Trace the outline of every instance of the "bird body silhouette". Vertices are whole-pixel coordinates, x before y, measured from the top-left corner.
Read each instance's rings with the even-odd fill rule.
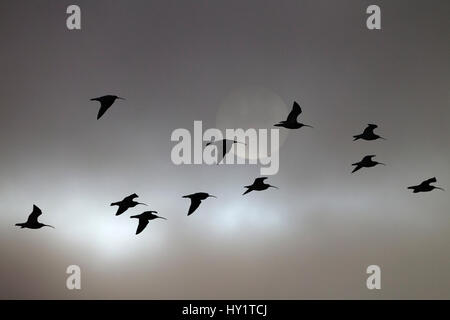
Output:
[[[188,195],[183,196],[183,198],[188,198],[191,200],[191,204],[187,215],[189,216],[190,215],[198,208],[202,201],[210,197],[217,198],[217,197],[204,192],[198,192],[200,193],[196,193]]]
[[[312,126],[301,123],[297,120],[298,116],[302,113],[302,109],[296,101],[294,101],[292,109],[288,116],[286,120],[282,121],[278,122],[280,123],[274,125],[274,126],[287,128],[288,129],[298,129],[304,127],[311,127],[312,129]]]
[[[218,155],[217,156],[217,164],[219,164],[225,157],[227,153],[231,150],[232,146],[236,143],[245,144],[236,140],[223,139],[212,142],[207,142],[206,146],[212,145],[216,146]]]
[[[38,218],[42,213],[41,209],[39,208],[35,205],[33,205],[33,210],[32,212],[25,223],[17,223],[16,226],[20,226],[22,228],[35,229],[39,229],[45,226],[49,227],[54,228],[53,226],[44,224],[39,222]]]
[[[118,206],[118,209],[116,213],[116,216],[118,216],[125,212],[129,209],[134,207],[138,205],[148,205],[144,203],[141,203],[137,202],[133,199],[138,198],[138,195],[135,193],[131,195],[124,198],[122,201],[111,203],[111,206]]]
[[[372,158],[376,156],[374,155],[366,155],[360,162],[354,163],[351,165],[355,167],[352,172],[353,173],[361,169],[362,168],[368,168],[373,167],[379,164],[381,165],[385,165],[384,163],[376,162],[378,161],[373,161]]]
[[[264,182],[267,178],[268,177],[259,177],[261,178],[256,178],[252,185],[244,186],[248,189],[242,194],[244,195],[252,191],[262,191],[267,189],[271,187],[274,188],[278,189],[278,187],[273,186]]]
[[[140,234],[146,227],[148,224],[150,220],[158,219],[162,219],[167,220],[166,218],[155,215],[154,213],[157,213],[157,211],[146,211],[139,215],[132,216],[129,218],[135,218],[139,219],[139,223],[136,231],[136,235]]]
[[[117,99],[120,99],[125,100],[125,99],[115,95],[106,95],[96,98],[89,99],[92,101],[96,101],[100,102],[101,106],[98,113],[97,118],[98,121],[113,104]]]
[[[433,183],[436,183],[437,181],[436,177],[433,177],[422,182],[418,185],[414,186],[411,186],[407,188],[413,190],[413,193],[425,192],[429,192],[435,189],[439,189],[440,190],[445,191],[443,188],[430,185]]]
[[[364,130],[362,134],[357,135],[353,136],[354,140],[353,141],[359,140],[360,139],[368,141],[371,141],[379,139],[386,140],[386,139],[382,137],[375,133],[374,132],[375,129],[379,127],[378,126],[374,124],[368,124],[366,128]]]

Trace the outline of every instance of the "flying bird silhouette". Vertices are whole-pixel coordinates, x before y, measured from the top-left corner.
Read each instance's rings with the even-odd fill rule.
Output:
[[[114,95],[106,95],[97,98],[89,99],[92,101],[96,101],[100,102],[101,106],[98,113],[97,118],[98,121],[113,104],[117,99],[120,99],[125,100],[124,98]]]
[[[213,145],[217,148],[217,154],[218,152],[217,159],[217,164],[218,164],[223,160],[226,155],[231,149],[234,143],[238,144],[237,143],[246,145],[245,143],[237,141],[237,140],[222,139],[212,142],[210,142],[206,143],[206,146]]]
[[[298,129],[304,127],[311,127],[312,129],[312,126],[301,123],[299,123],[297,119],[300,114],[302,113],[302,109],[296,101],[294,101],[292,109],[287,118],[288,119],[284,121],[280,121],[277,125],[276,123],[274,126],[287,128],[288,129]]]
[[[364,140],[369,141],[380,139],[386,140],[386,139],[382,137],[375,133],[374,134],[374,129],[378,128],[379,127],[375,124],[368,124],[366,128],[364,130],[362,134],[357,135],[353,136],[354,140],[353,141],[359,140],[360,139]]]
[[[198,208],[202,201],[210,197],[217,198],[217,197],[204,192],[198,192],[200,193],[196,193],[188,195],[183,196],[183,198],[188,198],[191,200],[191,204],[187,215],[189,216],[190,215]]]
[[[120,215],[129,209],[134,207],[138,205],[146,205],[147,207],[147,204],[134,201],[135,198],[138,198],[138,195],[135,193],[131,195],[126,197],[122,200],[118,202],[111,203],[111,206],[118,206],[118,209],[116,213],[116,217]]]
[[[167,220],[166,218],[155,215],[154,213],[157,213],[157,211],[146,211],[139,215],[132,216],[129,218],[135,218],[139,219],[139,223],[136,231],[136,235],[140,234],[146,227],[148,224],[150,220],[159,219],[157,218]]]
[[[420,183],[419,185],[413,186],[408,187],[407,189],[409,189],[413,190],[413,193],[425,192],[429,192],[435,189],[439,189],[440,190],[445,191],[443,188],[430,185],[433,183],[436,183],[437,181],[436,177],[434,177]]]
[[[278,189],[278,187],[273,186],[264,182],[267,178],[268,177],[259,177],[261,178],[256,178],[252,185],[244,186],[248,189],[242,194],[244,195],[252,191],[262,191],[267,189],[271,187],[274,188]]]
[[[381,165],[385,165],[384,163],[376,162],[378,161],[373,161],[372,158],[376,156],[374,155],[367,155],[359,162],[352,164],[352,166],[357,166],[353,169],[352,173],[353,173],[361,169],[362,168],[368,168],[373,167],[379,164]]]
[[[38,220],[38,218],[42,213],[41,209],[39,208],[35,205],[33,205],[33,210],[32,212],[25,223],[17,223],[16,226],[20,226],[21,228],[38,229],[39,229],[45,226],[49,227],[54,228],[53,226],[40,223]]]

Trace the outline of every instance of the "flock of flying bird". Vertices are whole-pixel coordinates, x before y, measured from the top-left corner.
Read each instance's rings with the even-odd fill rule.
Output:
[[[299,122],[298,118],[302,111],[300,105],[294,101],[292,109],[286,120],[280,122],[273,126],[282,127],[288,129],[299,129],[303,127],[313,127]],[[138,205],[148,205],[134,200],[139,197],[137,194],[133,194],[117,202],[111,203],[111,206],[118,206],[116,217],[122,214]],[[44,224],[39,222],[38,218],[42,213],[41,209],[34,205],[33,210],[26,222],[15,224],[22,228],[39,229],[45,226],[54,228],[53,226]],[[146,211],[138,215],[134,215],[129,218],[139,219],[136,234],[141,233],[146,227],[151,220],[160,219],[168,220],[163,217],[156,215],[157,211]],[[203,201],[211,197],[216,198],[216,196],[203,192],[196,193],[183,196],[183,198],[190,199],[190,206],[187,215],[189,216],[195,212]],[[101,105],[97,116],[97,120],[101,118],[117,99],[126,100],[116,95],[107,95],[100,97],[91,99],[91,101],[98,101]],[[378,126],[374,124],[368,124],[363,133],[353,136],[354,141],[359,140],[372,141],[380,139],[387,140],[374,132]],[[424,181],[417,185],[406,188],[414,191],[412,193],[429,192],[435,189],[444,190],[443,188],[432,185],[438,180],[434,177]],[[245,186],[246,190],[243,195],[253,191],[263,191],[272,188],[278,188],[264,182],[268,177],[259,177],[254,180],[253,184]],[[383,163],[372,160],[376,155],[366,155],[361,161],[351,164],[355,167],[352,172],[353,173],[363,168],[370,168],[379,165],[386,165]],[[221,141],[210,142],[206,145],[214,144],[221,153],[218,157],[218,165],[225,156],[230,149],[233,143],[242,143],[237,141],[219,140]],[[221,142],[222,144],[222,149],[218,149]]]

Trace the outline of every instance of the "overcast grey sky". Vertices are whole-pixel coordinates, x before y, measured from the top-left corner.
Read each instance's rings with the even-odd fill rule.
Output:
[[[37,298],[240,299],[450,298],[450,197],[442,191],[413,195],[405,188],[436,175],[439,185],[450,190],[450,118],[449,1],[282,1],[200,1],[75,1],[82,9],[82,31],[67,31],[65,8],[74,1],[49,1],[0,0],[0,84],[0,298]],[[201,120],[205,128],[229,125],[254,127],[284,119],[294,99],[303,107],[302,121],[315,127],[282,134],[279,173],[268,180],[281,189],[243,195],[244,187],[260,174],[258,166],[175,166],[170,159],[172,131],[177,128],[193,129],[193,120]],[[117,218],[109,204],[135,192],[169,221],[152,221],[143,233],[135,237],[137,222],[128,218],[148,208],[138,207]],[[57,229],[21,230],[13,224],[25,221],[34,203],[43,209],[42,222],[53,225]],[[261,91],[281,103],[272,109],[267,101],[248,105],[259,117],[243,113],[229,100],[237,92],[243,101],[259,101]],[[186,217],[189,202],[180,196],[200,191],[210,192],[220,198],[206,200],[194,215]],[[97,122],[98,104],[88,99],[106,94],[117,94],[127,99],[116,104]],[[352,136],[361,132],[367,123],[379,124],[378,132],[389,140],[370,142],[352,142]],[[382,31],[368,31],[365,10],[370,3],[382,6]],[[82,272],[82,291],[68,291],[65,286],[67,265],[78,264]],[[366,268],[373,263],[382,269],[382,291],[366,290]],[[376,154],[379,161],[388,164],[351,174],[351,164],[367,154]]]

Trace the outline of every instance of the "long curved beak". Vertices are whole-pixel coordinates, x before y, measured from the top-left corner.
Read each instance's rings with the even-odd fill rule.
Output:
[[[273,188],[280,189],[278,187],[270,185],[271,186],[268,186]]]
[[[209,195],[209,197],[217,198],[217,197],[213,195]]]
[[[125,98],[121,97],[117,97],[117,99],[126,100]]]
[[[157,217],[165,220],[169,220],[168,219],[164,217],[159,216]]]
[[[44,226],[50,227],[55,229],[55,227],[53,226],[44,224]]]
[[[148,204],[144,203],[139,203],[139,202],[137,203],[143,205],[148,206]]]
[[[438,189],[444,191],[446,190],[440,187],[435,187],[435,189]]]
[[[304,128],[305,127],[315,128],[313,126],[304,124]]]
[[[378,164],[386,166],[386,164],[379,162],[378,163]]]
[[[388,140],[385,138],[380,136],[379,138],[383,140]]]

